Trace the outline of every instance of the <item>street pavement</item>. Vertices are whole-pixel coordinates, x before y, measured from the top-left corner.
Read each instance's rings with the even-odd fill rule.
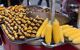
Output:
[[[0,46],[0,50],[4,50],[3,46]]]

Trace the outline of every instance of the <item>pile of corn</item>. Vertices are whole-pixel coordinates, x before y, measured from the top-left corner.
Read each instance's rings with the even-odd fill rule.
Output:
[[[55,19],[53,23],[51,25],[51,23],[47,18],[39,29],[36,35],[37,39],[38,38],[40,37],[45,38],[45,42],[50,45],[52,42],[56,44],[59,43],[64,43],[65,37],[69,38],[68,39],[68,41],[69,41],[76,44],[80,43],[80,29],[74,27],[69,25],[62,25],[61,27],[59,21]]]

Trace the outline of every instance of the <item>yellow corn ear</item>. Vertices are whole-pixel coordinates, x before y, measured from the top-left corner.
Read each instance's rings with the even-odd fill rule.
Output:
[[[60,36],[60,42],[64,42],[64,35],[62,31],[63,30],[59,28],[60,30],[60,34],[59,32]]]
[[[55,43],[65,42],[64,41],[64,39],[63,32],[61,32],[61,28],[60,27],[59,21],[55,19],[53,23],[53,39]]]
[[[80,45],[80,37],[77,38],[73,40],[72,39],[72,43],[77,44],[79,43]]]
[[[75,33],[75,34],[69,37],[69,39],[70,41],[75,39],[80,36],[80,33]]]
[[[76,31],[75,28],[69,28],[71,29],[64,30],[64,36],[68,37],[73,35],[73,33],[74,35]]]
[[[73,26],[65,25],[61,25],[63,26],[59,26],[64,30],[70,28],[74,27]]]
[[[46,32],[45,37],[45,42],[49,45],[50,45],[52,38],[52,27],[51,23],[48,23],[46,29],[46,30],[45,34]]]
[[[70,41],[75,39],[79,37],[80,35],[80,30],[78,29],[76,29],[76,31],[75,29],[73,33],[69,38]]]
[[[41,35],[42,31],[45,27],[45,24],[46,26],[48,22],[48,18],[46,18],[43,23],[38,30],[36,36],[36,38],[39,38]]]
[[[44,29],[42,31],[41,37],[44,38],[46,31],[47,24]]]

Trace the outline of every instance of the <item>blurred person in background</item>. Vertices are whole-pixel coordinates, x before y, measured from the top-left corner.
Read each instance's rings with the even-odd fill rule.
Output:
[[[23,1],[22,5],[27,6],[31,5],[30,2],[30,0],[23,0]]]
[[[22,0],[0,0],[0,4],[2,4],[6,7],[10,6],[19,5],[24,1]]]
[[[29,0],[27,0],[27,4],[29,7],[30,3],[29,5]]]
[[[47,6],[48,7],[50,7],[49,2],[49,0],[46,0]],[[38,5],[41,5],[42,4],[42,0],[39,0]]]
[[[70,17],[68,17],[70,20],[68,24],[70,25],[74,25],[72,26],[77,27],[77,24],[78,14],[79,2],[77,1],[80,1],[80,0],[62,0],[62,10],[61,8],[62,13],[66,14]]]

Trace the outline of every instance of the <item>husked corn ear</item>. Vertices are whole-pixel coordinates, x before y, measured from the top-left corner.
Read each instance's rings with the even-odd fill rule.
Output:
[[[68,37],[68,40],[71,41],[73,41],[71,42],[77,44],[80,43],[80,29],[75,28],[72,26],[66,25],[62,25],[61,27],[62,31],[64,34],[64,36]]]
[[[59,21],[55,19],[53,23],[53,38],[55,43],[65,42],[64,41],[63,32],[61,32],[61,30],[60,26]]]
[[[60,42],[64,42],[64,35],[62,31],[62,29],[60,29],[60,39],[61,37]]]
[[[70,39],[68,40],[73,40],[80,36],[80,33],[76,33],[68,38]]]
[[[75,29],[72,29],[74,28],[68,27],[64,29],[62,28],[61,27],[62,31],[66,32],[64,31],[68,31],[67,32]]]
[[[51,23],[48,23],[46,28],[45,37],[45,42],[49,45],[50,45],[52,38],[52,27]]]
[[[64,30],[63,33],[64,31],[64,36],[68,37],[72,35],[73,33],[74,35],[76,31],[75,28],[71,28],[71,29]]]
[[[11,35],[9,33],[6,29],[6,27],[3,23],[2,26],[2,27],[5,31],[8,37],[13,41],[16,39]]]
[[[44,29],[43,28],[41,36],[43,39],[46,33],[46,30],[47,24]]]
[[[46,26],[48,22],[48,18],[45,19],[45,20],[38,30],[36,36],[38,39],[41,35],[42,31],[45,27],[45,24]]]
[[[63,25],[59,27],[61,28],[63,33],[64,33],[65,36],[66,34],[66,33],[70,31],[72,28],[72,26],[67,25]]]
[[[66,35],[67,37],[72,35],[76,29],[77,28],[75,28],[72,26],[66,25],[62,25],[64,26],[61,26],[62,31],[65,37]]]
[[[77,38],[72,41],[72,43],[76,44],[80,43],[80,37]]]
[[[74,27],[73,26],[65,25],[61,25],[63,26],[59,26],[64,30],[70,28]]]
[[[69,40],[73,40],[79,37],[80,35],[80,30],[78,29],[76,29],[70,37],[69,35]]]

